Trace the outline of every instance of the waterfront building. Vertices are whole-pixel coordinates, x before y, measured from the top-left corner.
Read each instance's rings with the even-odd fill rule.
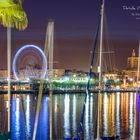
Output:
[[[111,79],[115,80],[118,79],[118,75],[119,74],[115,73],[111,72],[113,73],[106,73],[103,75],[105,79]]]
[[[7,80],[7,75],[8,71],[6,70],[0,70],[0,80]],[[11,79],[13,77],[12,73],[11,75]]]
[[[54,77],[62,77],[65,73],[65,69],[56,69],[52,70],[54,71]]]
[[[3,80],[7,79],[7,70],[0,70],[0,79]]]
[[[132,54],[129,58],[128,56],[127,65],[127,66],[129,70],[132,69],[137,69],[138,67],[138,57],[137,57],[134,49],[133,48]]]
[[[28,66],[25,67],[27,68],[21,69],[18,71],[18,76],[20,79],[21,80],[27,80],[29,78],[35,78],[33,77],[38,78],[41,76],[42,70],[43,69],[38,69],[28,65]]]
[[[122,71],[127,75],[128,75],[128,79],[131,79],[135,81],[137,80],[138,70],[138,59],[139,61],[138,55],[137,57],[135,51],[133,48],[132,54],[129,58],[128,56],[127,63],[127,69]],[[140,77],[140,72],[139,74],[139,79]]]

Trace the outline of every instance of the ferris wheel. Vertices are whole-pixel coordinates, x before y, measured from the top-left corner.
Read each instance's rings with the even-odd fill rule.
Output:
[[[47,71],[47,59],[42,49],[35,45],[26,45],[22,47],[17,51],[17,52],[14,57],[13,62],[13,68],[12,66],[14,76],[16,80],[26,80],[32,78],[45,78]]]

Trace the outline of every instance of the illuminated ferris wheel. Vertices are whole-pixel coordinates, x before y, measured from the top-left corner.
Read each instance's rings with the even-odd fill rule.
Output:
[[[43,51],[38,46],[34,45],[26,45],[24,46],[18,50],[18,51],[14,57],[13,64],[13,73],[16,80],[26,80],[32,78],[45,78],[47,71],[47,59]]]

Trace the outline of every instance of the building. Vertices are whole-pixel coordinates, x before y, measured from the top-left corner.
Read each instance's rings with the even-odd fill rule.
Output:
[[[132,54],[129,58],[128,56],[127,63],[127,69],[122,71],[127,75],[128,75],[129,80],[130,78],[134,80],[135,81],[136,81],[138,76],[140,80],[140,71],[138,74],[138,62],[139,58],[140,57],[136,56],[135,50],[133,48]]]
[[[116,73],[106,73],[102,76],[106,79],[111,79],[115,80],[118,79],[118,74]]]
[[[7,79],[8,74],[7,70],[0,70],[0,79],[3,80]]]
[[[54,69],[54,77],[62,77],[65,73],[65,69]]]
[[[138,58],[135,53],[135,50],[133,48],[132,55],[133,56],[128,57],[127,64],[129,70],[132,69],[137,69],[138,67]]]
[[[122,80],[124,79],[128,80],[126,79],[130,80],[130,79],[134,81],[137,81],[137,77],[138,75],[140,80],[140,71],[138,74],[138,62],[139,58],[140,57],[136,56],[135,50],[133,48],[131,56],[127,58],[127,69],[123,70],[117,70],[111,73],[107,73],[103,74],[103,78],[106,79],[111,79],[115,80],[120,79]]]
[[[19,70],[18,75],[21,80],[26,80],[28,78],[40,78],[42,74],[43,70],[42,72],[42,69],[36,69],[28,67],[25,69]],[[65,71],[65,69],[53,69],[54,78],[60,77],[64,75]],[[46,77],[47,79],[47,74]]]
[[[7,80],[8,75],[8,71],[6,70],[0,70],[0,80]],[[11,78],[12,80],[13,76],[11,73]]]

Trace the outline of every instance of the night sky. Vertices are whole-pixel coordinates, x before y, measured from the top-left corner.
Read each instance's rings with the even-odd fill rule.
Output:
[[[54,61],[58,62],[54,64],[55,68],[75,69],[88,71],[90,62],[90,53],[95,37],[96,29],[98,25],[101,1],[97,0],[50,0],[24,0],[23,6],[27,14],[29,22],[28,28],[24,31],[20,32],[14,29],[12,31],[12,59],[13,56],[21,46],[28,44],[34,44],[40,46],[43,50],[44,46],[46,27],[49,19],[53,19],[55,24],[55,29],[54,52]],[[105,20],[104,24],[105,32],[105,36],[104,40],[107,42],[109,48],[114,51],[114,59],[115,68],[122,69],[126,68],[127,64],[127,57],[130,56],[133,48],[137,51],[138,49],[138,42],[140,38],[140,0],[105,0]],[[0,26],[0,69],[6,69],[6,29]]]

